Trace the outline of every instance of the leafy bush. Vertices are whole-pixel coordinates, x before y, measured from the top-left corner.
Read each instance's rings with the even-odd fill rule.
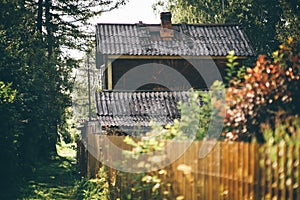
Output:
[[[188,103],[179,103],[179,108],[181,112],[181,120],[175,120],[173,125],[167,125],[164,127],[157,125],[152,125],[152,130],[138,141],[136,141],[131,137],[127,136],[124,141],[126,143],[134,147],[126,155],[132,158],[138,159],[140,155],[155,153],[156,158],[164,155],[165,146],[167,145],[168,140],[201,140],[205,138],[219,138],[223,125],[223,120],[225,111],[224,98],[224,85],[218,81],[211,86],[210,91],[192,91]],[[134,174],[130,174],[130,186],[123,191],[122,199],[130,199],[138,197],[142,198],[142,194],[149,193],[152,199],[172,199],[172,188],[170,174],[167,174],[168,170],[159,170],[155,171]],[[123,183],[128,181],[128,175],[125,173],[119,172],[119,176],[123,177]],[[146,160],[142,167],[147,167]]]
[[[93,199],[106,200],[110,199],[109,194],[109,188],[108,179],[105,166],[102,166],[99,170],[98,174],[97,174],[96,178],[92,179],[84,179],[80,181],[75,189],[75,196],[74,194],[75,199],[82,200],[88,200]]]
[[[209,91],[192,91],[188,103],[184,103],[179,102],[178,106],[181,112],[181,117],[180,121],[175,119],[173,125],[166,125],[165,127],[153,125],[150,133],[147,134],[152,137],[156,136],[156,139],[171,139],[184,140],[188,139],[199,140],[213,138],[219,139],[222,130],[223,124],[223,120],[225,116],[225,111],[226,107],[225,102],[225,86],[219,81],[215,81],[211,86]]]
[[[239,66],[239,64],[237,61],[238,57],[234,55],[234,51],[230,51],[226,57],[227,58],[227,62],[225,70],[226,74],[224,78],[226,81],[226,85],[233,85],[238,83],[242,81],[243,77],[245,74],[245,66]]]
[[[300,114],[300,109],[299,105],[300,99],[299,92],[300,80],[300,61],[299,44],[290,39],[286,45],[281,45],[280,50],[273,53],[273,58],[270,60],[264,55],[259,56],[253,69],[248,67],[244,76],[244,81],[238,82],[234,82],[226,89],[226,98],[229,108],[225,120],[226,131],[223,135],[232,140],[239,140],[250,141],[254,135],[258,142],[265,142],[261,128],[261,124],[268,121],[273,131],[275,127],[275,119],[276,113],[280,110],[284,110],[286,116]]]
[[[143,200],[146,196],[150,199],[165,199],[163,200],[171,199],[172,192],[170,191],[171,185],[171,181],[167,181],[168,174],[167,170],[162,169],[160,170],[146,173],[132,173],[118,172],[118,176],[121,177],[122,185],[126,186],[119,189],[119,199],[130,200],[132,199],[137,200]]]
[[[11,89],[11,85],[13,84],[9,83],[11,84],[5,84],[4,82],[0,81],[0,104],[9,103],[10,103],[15,99],[16,91],[16,90]]]
[[[299,179],[299,175],[297,168],[297,160],[299,157],[299,153],[298,149],[300,144],[300,120],[299,116],[290,116],[286,117],[285,111],[279,111],[275,117],[275,129],[272,129],[269,124],[263,124],[262,127],[263,135],[266,141],[265,145],[261,146],[259,150],[263,153],[260,155],[266,155],[260,159],[260,164],[261,170],[263,170],[265,174],[266,181],[273,185],[277,185],[279,189],[283,189],[291,185],[294,187],[294,191],[299,190],[296,186],[297,180]]]
[[[300,145],[300,120],[299,116],[288,116],[287,118],[285,111],[280,111],[276,114],[275,119],[275,129],[272,129],[269,124],[264,124],[262,125],[262,129],[266,143],[267,146],[272,147],[279,144],[296,145]]]

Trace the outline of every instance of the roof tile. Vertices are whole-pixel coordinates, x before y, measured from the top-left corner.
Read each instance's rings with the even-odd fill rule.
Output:
[[[190,91],[163,91],[165,92],[151,91],[146,92],[144,91],[126,92],[118,91],[104,91],[100,92],[97,92],[96,95],[98,118],[102,126],[124,126],[128,127],[137,126],[143,126],[147,127],[150,126],[150,122],[153,121],[159,124],[164,125],[173,123],[174,119],[180,118],[180,111],[177,106],[179,101],[184,102],[188,102],[189,96]]]
[[[187,29],[183,29],[183,24],[174,24],[173,27],[175,34],[174,39],[170,41],[162,40],[159,35],[160,25],[158,24],[144,24],[143,26],[136,24],[98,24],[96,27],[97,51],[107,55],[152,55],[197,56],[226,56],[230,50],[234,50],[237,56],[253,56],[254,52],[246,36],[239,26],[226,24],[220,25],[211,25],[189,24],[185,25]]]

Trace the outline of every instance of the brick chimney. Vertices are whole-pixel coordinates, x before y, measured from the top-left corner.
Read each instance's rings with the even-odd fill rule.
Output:
[[[172,21],[171,23],[172,14],[169,12],[161,12],[160,15],[161,22],[161,26],[160,35],[163,40],[172,40],[172,39],[174,36],[174,31],[172,29]]]
[[[172,16],[170,12],[162,12],[160,13],[161,25],[164,29],[165,28],[171,29],[172,28],[172,24],[171,20]]]

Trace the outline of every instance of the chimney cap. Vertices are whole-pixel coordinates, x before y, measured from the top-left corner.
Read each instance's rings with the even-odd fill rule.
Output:
[[[171,19],[172,15],[171,12],[167,11],[168,12],[162,12],[160,13],[160,17],[161,19],[165,17],[170,17]]]

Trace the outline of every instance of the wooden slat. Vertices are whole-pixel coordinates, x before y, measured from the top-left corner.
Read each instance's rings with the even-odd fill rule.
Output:
[[[200,172],[199,167],[201,164],[201,159],[199,159],[198,152],[199,154],[199,150],[201,146],[200,144],[202,143],[199,141],[197,141],[196,144],[196,154],[197,154],[195,158],[196,158],[197,162],[196,166],[195,167],[196,172],[195,173],[195,190],[196,194],[195,195],[195,199],[200,199],[201,195],[200,192],[201,188],[200,186],[201,176]]]
[[[207,179],[208,175],[207,177],[208,171],[208,157],[206,156],[203,161],[203,198],[207,199],[208,197],[208,192],[209,192]],[[202,144],[203,146],[203,143]]]
[[[234,160],[235,158],[234,153],[235,155],[234,148],[234,144],[236,143],[229,143],[230,147],[229,145],[229,153],[228,157],[230,158],[229,171],[230,183],[230,191],[229,189],[230,193],[230,199],[234,199],[234,195],[235,191],[234,182],[235,177],[234,176],[235,171],[234,166]]]
[[[267,163],[266,158],[267,160],[266,151],[266,146],[261,147],[263,148],[261,160],[262,160],[262,167],[260,171],[261,171],[261,184],[260,184],[262,189],[261,194],[263,200],[265,199],[266,193],[266,174],[265,170],[262,169],[266,166],[266,161]]]
[[[208,177],[208,183],[207,187],[211,189],[208,189],[208,200],[213,200],[213,191],[214,187],[216,187],[213,183],[213,179],[212,175],[213,171],[213,165],[212,152],[209,152],[207,156],[208,160],[207,158],[208,172],[209,176]]]
[[[282,157],[283,161],[283,178],[282,183],[283,181],[282,187],[283,185],[282,190],[282,194],[281,199],[286,199],[286,189],[287,173],[287,146],[284,144],[282,149],[283,153]]]
[[[250,164],[249,168],[250,176],[249,184],[250,182],[249,187],[250,185],[249,190],[249,195],[250,199],[254,199],[254,183],[255,167],[255,161],[254,157],[255,153],[255,148],[254,144],[250,144],[249,147],[249,159],[250,157],[249,166]]]
[[[249,144],[247,143],[245,143],[244,148],[244,154],[245,156],[244,165],[245,163],[244,168],[245,166],[244,170],[246,179],[245,188],[245,199],[250,199],[249,196],[249,158],[250,160],[249,155]]]
[[[195,152],[199,152],[198,143],[200,142],[195,142],[193,143],[192,144],[192,148],[190,153],[192,157],[192,171],[193,175],[192,186],[192,200],[197,200],[197,180],[198,170],[197,172],[198,160],[199,160],[197,154],[193,153]]]
[[[241,172],[241,180],[240,189],[241,191],[239,199],[244,199],[245,187],[245,180],[246,182],[245,174],[245,170],[244,166],[245,160],[245,156],[243,151],[244,149],[244,143],[242,142],[240,143],[239,144],[239,154],[241,163],[240,164],[241,170],[240,174]]]
[[[270,163],[270,153],[266,146],[262,146],[257,144],[224,142],[218,142],[215,147],[206,157],[199,159],[199,150],[203,143],[200,141],[194,141],[182,156],[165,168],[167,172],[167,176],[163,177],[156,172],[151,172],[151,174],[160,176],[164,182],[171,181],[171,187],[164,186],[160,191],[169,190],[172,200],[181,195],[186,199],[208,199],[208,200],[229,199],[300,199],[300,193],[299,189],[300,181],[300,168],[299,164],[300,158],[300,147],[283,145],[282,147],[278,146],[274,149],[276,154]],[[109,172],[108,177],[112,184],[119,188],[119,193],[130,192],[137,198],[151,199],[151,189],[144,192],[131,192],[129,188],[133,179],[131,174],[127,173],[124,177],[120,178],[116,170],[109,168]],[[99,147],[93,157],[91,153],[88,154],[87,165],[87,171],[90,176],[95,176],[100,166],[98,159],[102,156],[107,157],[112,163],[111,157],[114,157],[114,152],[106,151],[107,155],[102,155]],[[124,149],[129,148],[123,141],[123,137],[111,136],[110,142]],[[176,148],[168,150],[167,154],[178,153],[186,145],[185,142],[177,141]],[[96,146],[101,144],[99,137],[89,136],[88,141],[89,145]],[[180,164],[191,168],[191,172],[187,173],[177,168]],[[263,151],[257,151],[261,147]],[[85,151],[79,149],[80,153]],[[120,196],[125,194],[119,194],[115,196]]]
[[[293,199],[293,194],[294,178],[294,154],[295,146],[290,146],[288,150],[290,159],[290,163],[288,163],[289,165],[288,167],[290,176],[289,181],[288,179],[289,185],[287,186],[289,191],[288,197],[289,199]]]
[[[207,181],[207,176],[208,170],[207,172],[208,166],[207,167],[208,158],[206,155],[205,157],[201,157],[201,169],[200,167],[201,173],[200,171],[201,175],[201,198],[206,198],[206,199],[208,198],[207,193],[208,192],[207,189],[208,188]],[[201,148],[202,150],[204,143],[204,142],[202,141],[198,152],[198,154]]]
[[[113,84],[113,77],[112,75],[113,71],[112,67],[113,69],[112,65],[112,61],[111,63],[110,59],[107,65],[107,75],[108,79],[107,77],[108,85],[108,89],[111,90],[112,90]]]
[[[272,189],[273,179],[274,174],[273,171],[273,162],[271,158],[269,157],[271,156],[268,156],[268,160],[267,167],[266,171],[268,171],[268,183],[267,181],[268,185],[268,194],[270,199],[274,198],[273,197],[273,187]]]
[[[233,186],[234,184],[233,188],[234,192],[234,199],[239,199],[239,145],[240,144],[236,143],[234,145],[233,152],[234,150],[233,155],[234,155],[233,160],[233,175],[234,179],[233,184],[234,182]]]
[[[224,142],[221,142],[220,149],[220,157],[221,161],[220,166],[221,175],[220,173],[221,180],[220,185],[221,183],[221,189],[223,189],[219,192],[221,192],[220,197],[221,197],[220,200],[224,200],[225,199],[224,196],[224,191],[226,190],[225,187],[225,180],[226,180],[224,176],[225,176],[225,160],[224,151],[225,147]]]
[[[279,153],[280,149],[278,145],[276,148],[276,165],[274,171],[274,181],[275,187],[274,192],[274,196],[278,198],[279,196],[279,188],[280,184],[279,175],[280,161],[280,157]]]
[[[297,186],[297,199],[300,199],[300,146],[297,147],[297,152],[296,152],[297,154],[297,158],[298,160],[297,165],[298,163],[297,167],[298,171],[297,169],[298,173]]]
[[[213,195],[214,194],[213,198],[217,200],[221,199],[220,198],[220,148],[219,143],[216,143],[214,148],[213,151],[214,155],[213,159],[215,162],[214,167],[214,186],[215,184],[214,191]]]
[[[243,176],[242,169],[243,171],[242,164],[243,160],[242,147],[242,143],[238,143],[238,150],[237,148],[238,154],[238,164],[237,168],[238,170],[237,175],[238,179],[237,182],[238,194],[237,199],[243,199]]]
[[[255,147],[255,155],[254,153],[255,159],[255,169],[254,180],[255,188],[254,199],[261,199],[261,195],[260,193],[261,189],[260,180],[261,177],[260,170],[261,167],[260,166],[261,153],[260,152],[260,145],[259,145],[255,143],[254,145]]]
[[[230,155],[228,143],[227,144],[226,142],[224,150],[225,148],[224,157],[225,155],[225,160],[224,164],[225,164],[224,168],[225,166],[224,173],[225,171],[224,175],[226,180],[225,181],[225,189],[226,187],[225,192],[226,198],[224,199],[229,199],[230,189],[229,187],[230,183],[230,174],[229,176],[230,168],[229,161]]]
[[[183,190],[185,199],[191,199],[191,195],[190,184],[189,177],[191,176],[190,171],[183,171],[184,184],[184,188]],[[189,161],[190,157],[189,154],[192,153],[188,150],[190,149],[189,147],[183,155],[183,163],[186,167],[190,167],[190,161],[189,163],[190,159]],[[183,144],[186,142],[182,142]]]

